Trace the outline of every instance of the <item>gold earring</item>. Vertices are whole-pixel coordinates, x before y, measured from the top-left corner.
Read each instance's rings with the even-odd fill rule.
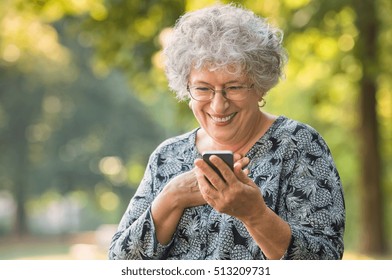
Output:
[[[266,105],[266,101],[262,96],[261,101],[261,105],[260,103],[259,108],[261,108],[265,106]]]

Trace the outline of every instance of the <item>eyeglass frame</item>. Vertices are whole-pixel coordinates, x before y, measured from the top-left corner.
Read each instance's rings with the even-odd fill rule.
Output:
[[[230,86],[224,88],[220,90],[217,90],[211,87],[205,86],[205,88],[208,88],[212,94],[210,98],[205,100],[196,99],[192,94],[191,91],[192,88],[201,87],[203,86],[190,86],[188,83],[187,88],[187,90],[193,100],[201,102],[211,101],[215,96],[216,92],[222,92],[223,97],[228,100],[233,101],[241,101],[247,98],[245,94],[244,97],[245,98],[237,99],[232,100],[234,99],[227,98],[227,89],[234,86]],[[241,89],[247,89],[247,91],[252,90],[250,89],[254,88],[254,84],[249,85],[251,86],[235,86],[236,87],[241,87]]]

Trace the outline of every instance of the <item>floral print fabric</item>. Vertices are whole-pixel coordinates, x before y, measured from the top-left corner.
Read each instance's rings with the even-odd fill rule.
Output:
[[[249,177],[258,185],[267,205],[291,226],[292,236],[290,244],[282,259],[341,259],[344,251],[343,238],[345,223],[345,209],[342,185],[329,149],[319,133],[309,126],[280,115],[265,134],[256,142],[246,156],[250,158]],[[197,129],[182,135],[166,140],[151,154],[144,177],[121,220],[117,232],[113,237],[109,252],[109,259],[262,259],[266,259],[262,251],[252,238],[241,221],[231,216],[217,212],[208,205],[193,207],[185,210],[170,244],[160,245],[156,238],[150,210],[152,201],[172,178],[193,168],[195,159],[201,156],[196,148],[195,142]]]

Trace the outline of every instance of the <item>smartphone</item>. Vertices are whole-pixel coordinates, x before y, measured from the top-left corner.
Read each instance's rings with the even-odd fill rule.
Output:
[[[213,151],[208,151],[204,152],[202,156],[204,161],[206,161],[214,170],[217,173],[222,177],[221,173],[220,172],[214,164],[210,162],[209,157],[213,155],[215,155],[219,157],[233,170],[234,160],[233,156],[233,152],[232,152],[228,150],[215,150]]]

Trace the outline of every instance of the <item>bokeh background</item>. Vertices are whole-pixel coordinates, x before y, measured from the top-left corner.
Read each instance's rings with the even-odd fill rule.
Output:
[[[192,129],[197,125],[186,104],[179,103],[168,89],[162,66],[161,50],[171,26],[183,12],[207,6],[215,2],[204,0],[1,0],[0,5],[0,259],[106,259],[110,239],[143,174],[150,153],[164,139]],[[345,259],[391,259],[392,232],[392,126],[392,1],[388,0],[247,0],[234,2],[249,8],[285,31],[284,43],[290,58],[286,70],[286,78],[268,94],[265,110],[290,117],[312,125],[323,135],[329,145],[341,175],[346,198],[347,218]]]

